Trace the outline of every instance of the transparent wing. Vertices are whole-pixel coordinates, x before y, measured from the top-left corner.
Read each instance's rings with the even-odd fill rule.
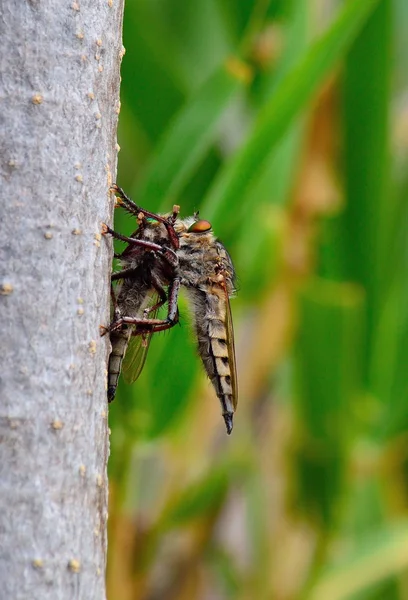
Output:
[[[142,334],[131,337],[128,346],[122,365],[122,373],[126,383],[130,384],[136,381],[142,371],[146,358],[151,339],[152,333]]]
[[[132,333],[122,365],[122,373],[126,383],[130,384],[136,381],[140,375],[144,366],[151,339],[153,333],[149,332],[135,335]],[[153,306],[157,304],[159,300],[159,296],[155,293],[151,297],[150,306]],[[159,308],[154,308],[156,309],[149,313],[149,318],[156,318]]]
[[[233,402],[234,410],[236,409],[238,401],[238,393],[237,374],[235,352],[234,334],[232,317],[229,297],[227,291],[228,290],[224,290],[226,299],[226,320],[227,342],[227,346],[229,362],[231,374],[232,402]]]

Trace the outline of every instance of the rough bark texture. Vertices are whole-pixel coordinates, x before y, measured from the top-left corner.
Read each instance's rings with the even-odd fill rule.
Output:
[[[107,191],[116,173],[116,126],[119,109],[119,73],[123,0],[0,0],[0,36],[2,47],[0,62],[0,118],[1,132],[0,165],[1,194],[0,229],[0,315],[1,322],[0,425],[0,597],[7,599],[101,599],[105,597],[108,428],[106,398],[106,362],[110,343],[99,335],[99,324],[108,322],[111,243],[100,235],[102,221],[109,221],[112,201]]]

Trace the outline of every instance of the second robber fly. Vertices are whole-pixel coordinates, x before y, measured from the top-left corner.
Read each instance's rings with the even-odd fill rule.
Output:
[[[208,221],[200,220],[197,215],[180,220],[177,206],[169,215],[157,215],[135,205],[118,186],[114,185],[112,189],[118,197],[120,206],[138,219],[138,229],[129,237],[123,236],[104,225],[104,233],[129,244],[119,256],[123,270],[112,274],[112,281],[120,282],[116,290],[112,291],[113,319],[106,331],[110,332],[112,347],[108,371],[108,400],[113,401],[121,369],[128,384],[134,382],[142,371],[152,334],[173,327],[178,321],[178,295],[181,286],[186,290],[194,318],[194,325],[200,357],[219,399],[228,434],[233,430],[233,416],[237,403],[237,385],[233,329],[229,299],[234,293],[235,274],[231,259],[224,246],[213,235],[211,225]],[[156,318],[159,308],[167,304],[167,316],[163,319]]]

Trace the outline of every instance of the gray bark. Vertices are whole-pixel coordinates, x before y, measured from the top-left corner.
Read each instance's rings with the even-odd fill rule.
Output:
[[[109,221],[113,201],[107,191],[116,174],[116,127],[119,108],[119,73],[123,0],[0,0],[0,128],[0,193],[2,197],[0,216],[0,357],[0,598],[8,600],[33,599],[101,599],[105,597],[108,431],[106,397],[106,363],[109,350],[108,338],[100,338],[99,325],[109,321],[109,277],[112,253],[111,243],[100,235],[102,221]]]

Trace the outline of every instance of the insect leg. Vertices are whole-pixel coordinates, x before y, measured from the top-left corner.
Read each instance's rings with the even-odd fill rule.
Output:
[[[127,325],[135,325],[137,328],[133,335],[139,335],[145,333],[154,333],[168,329],[174,326],[178,321],[178,313],[177,302],[180,285],[180,278],[176,278],[171,282],[170,287],[168,305],[168,313],[166,319],[152,319],[128,317],[121,317],[110,325],[109,330],[111,332],[122,330]]]
[[[167,222],[166,218],[146,210],[139,206],[134,203],[126,194],[123,189],[118,186],[117,184],[113,184],[110,189],[119,196],[123,203],[126,208],[136,216],[137,216],[141,213],[148,218],[152,218],[164,224]]]
[[[178,264],[178,258],[175,252],[169,248],[160,245],[155,243],[137,239],[125,236],[115,231],[105,224],[103,224],[102,234],[104,235],[109,234],[116,239],[126,242],[130,244],[137,245],[146,249],[154,251],[161,255],[170,265],[175,266]]]
[[[117,184],[113,184],[110,189],[120,197],[126,209],[137,217],[141,212],[145,217],[155,219],[155,220],[164,224],[167,230],[172,245],[175,249],[179,249],[179,241],[174,229],[173,224],[177,217],[177,212],[173,212],[172,218],[173,222],[169,222],[169,220],[162,216],[144,209],[136,205]]]
[[[168,311],[167,319],[175,320],[175,323],[178,322],[178,307],[177,303],[180,287],[180,278],[176,277],[172,281],[169,287]]]
[[[152,285],[159,295],[160,299],[158,303],[153,306],[144,309],[144,313],[147,314],[155,310],[161,306],[165,303],[167,299],[167,295],[164,289],[160,284],[158,280],[152,275],[151,280]],[[114,281],[125,278],[130,277],[139,272],[139,268],[129,268],[121,271],[112,273],[111,277],[111,281]]]
[[[130,325],[134,325],[138,327],[137,331],[132,335],[137,335],[145,333],[152,333],[173,327],[177,321],[176,319],[171,320],[167,318],[165,319],[148,319],[128,317],[122,317],[116,321],[108,328],[111,333],[121,330],[125,326]]]
[[[125,236],[115,231],[107,225],[103,223],[102,230],[103,235],[109,234],[116,239],[120,240],[127,243],[141,246],[147,249],[150,249],[156,251],[161,251],[163,247],[158,244]]]
[[[180,286],[180,278],[175,278],[170,285],[168,301],[168,313],[166,319],[162,320],[162,325],[158,324],[153,326],[152,328],[147,331],[154,333],[162,331],[170,328],[177,324],[179,320],[178,306],[177,303]],[[136,331],[133,335],[140,335],[140,331]],[[150,321],[146,319],[142,322],[145,323]],[[158,306],[162,303],[158,303],[157,307]]]
[[[161,285],[157,278],[152,275],[151,280],[152,285],[159,295],[160,299],[156,304],[150,307],[145,308],[143,312],[145,316],[163,306],[167,300],[167,295],[164,289]]]
[[[115,281],[121,279],[128,278],[126,277],[131,277],[137,273],[138,269],[136,268],[130,268],[128,269],[123,269],[122,271],[114,272],[112,273],[111,277],[111,281]]]

